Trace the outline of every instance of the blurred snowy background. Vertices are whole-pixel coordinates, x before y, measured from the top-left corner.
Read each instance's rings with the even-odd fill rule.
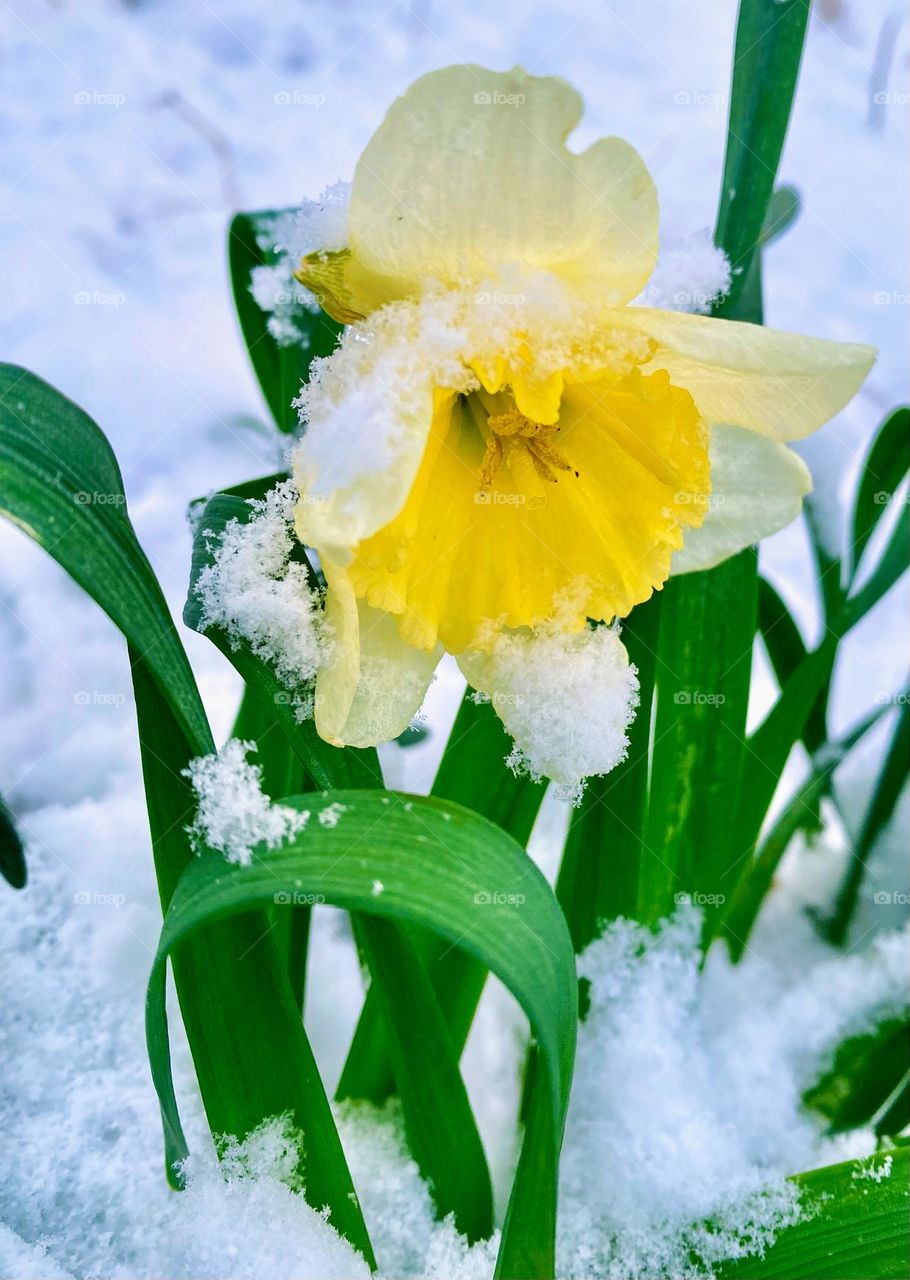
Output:
[[[0,354],[46,377],[96,418],[119,457],[137,533],[179,616],[190,562],[186,503],[211,489],[274,469],[283,446],[270,427],[234,321],[225,261],[225,226],[234,210],[288,206],[351,174],[357,156],[393,96],[424,71],[459,60],[563,75],[581,89],[588,108],[576,145],[615,132],[639,148],[659,187],[664,243],[682,245],[713,224],[723,147],[736,4],[731,0],[585,0],[415,1],[321,0],[0,0],[2,199]],[[29,835],[33,885],[20,897],[1,886],[5,1035],[1,1090],[30,1099],[43,1117],[5,1130],[28,1141],[32,1170],[3,1155],[7,1221],[29,1243],[48,1236],[48,1205],[77,1218],[112,1173],[87,1175],[78,1148],[109,1111],[112,1151],[130,1128],[158,1176],[157,1119],[146,1077],[140,1025],[142,995],[157,923],[125,646],[111,625],[44,553],[4,523],[0,527],[0,787]],[[860,450],[885,413],[906,397],[908,56],[906,18],[895,0],[817,0],[781,176],[800,190],[803,214],[766,256],[766,320],[777,327],[877,345],[880,360],[859,397],[805,450],[837,536],[839,500],[850,490]],[[900,686],[905,676],[906,586],[854,635],[836,681],[836,729]],[[354,963],[338,939],[339,922],[328,912],[317,937],[308,1008],[316,1046],[331,1084],[361,997]],[[764,562],[813,636],[817,625],[804,530],[797,524],[763,547]],[[228,733],[238,693],[236,677],[210,644],[182,629],[218,737]],[[425,789],[453,707],[454,677],[445,673],[430,694],[430,744],[406,757],[392,749],[389,779]],[[512,1070],[481,1031],[472,1049],[477,1077]],[[865,896],[854,942],[897,920]],[[867,785],[878,737],[846,779],[847,789]],[[868,884],[901,889],[882,860]],[[91,1043],[80,1042],[75,1022],[88,1017]],[[793,876],[814,884],[814,867]]]

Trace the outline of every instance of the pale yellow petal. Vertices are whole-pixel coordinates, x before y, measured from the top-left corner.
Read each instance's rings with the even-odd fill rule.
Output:
[[[433,388],[428,370],[415,369],[408,333],[398,335],[382,331],[369,340],[345,344],[332,355],[322,376],[304,389],[308,420],[307,428],[293,456],[293,469],[300,496],[294,515],[299,539],[339,565],[349,562],[352,548],[393,520],[407,501],[423,458],[435,412],[448,412],[455,393]]]
[[[812,489],[811,477],[804,462],[793,450],[782,444],[738,427],[720,426],[712,430],[709,449],[712,487],[704,524],[686,531],[683,548],[673,555],[671,573],[678,574],[712,568],[734,554],[785,527],[800,513],[803,499]]]
[[[875,360],[875,348],[864,344],[842,343],[782,332],[757,325],[647,308],[628,308],[611,316],[610,323],[631,328],[656,343],[652,358],[642,366],[644,372],[665,368],[673,383],[688,390],[707,421],[744,427],[777,440],[796,440],[808,435],[833,417],[857,392]]]
[[[346,572],[328,562],[323,565],[327,581],[326,616],[334,631],[334,652],[331,662],[316,676],[315,719],[318,734],[333,745],[367,747],[391,740],[404,731],[420,707],[442,652],[438,649],[429,652],[413,648],[402,640],[394,618],[355,598]]]
[[[532,76],[520,68],[502,74],[476,66],[452,66],[420,78],[392,107],[360,158],[355,172],[350,210],[346,308],[364,314],[384,301],[416,295],[433,278],[450,286],[471,286],[515,264],[528,270],[549,270],[600,295],[606,305],[619,305],[636,296],[653,270],[657,249],[657,200],[654,186],[640,157],[628,143],[616,138],[602,139],[579,155],[569,151],[564,142],[580,120],[583,108],[579,94],[561,79]]]

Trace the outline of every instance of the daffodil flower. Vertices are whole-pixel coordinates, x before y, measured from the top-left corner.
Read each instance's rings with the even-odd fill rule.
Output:
[[[346,248],[308,254],[297,273],[329,314],[349,325],[337,351],[322,363],[299,400],[306,429],[295,460],[298,535],[320,554],[328,585],[326,611],[336,636],[335,659],[317,678],[316,721],[319,734],[335,744],[371,745],[401,733],[420,705],[442,651],[455,655],[470,683],[490,697],[530,765],[571,786],[586,772],[604,772],[622,756],[636,682],[615,628],[590,625],[622,618],[675,573],[706,569],[792,521],[811,485],[805,465],[785,444],[819,428],[853,396],[872,364],[872,348],[790,335],[757,326],[633,305],[656,265],[659,210],[654,185],[639,155],[626,141],[605,137],[577,155],[565,146],[583,111],[578,93],[559,79],[457,65],[422,78],[394,103],[356,165]],[[573,731],[602,677],[610,683],[610,732]],[[535,724],[554,728],[553,750],[534,750]]]

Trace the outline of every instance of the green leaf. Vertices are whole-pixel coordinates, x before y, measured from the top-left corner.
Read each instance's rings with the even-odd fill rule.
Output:
[[[765,225],[794,96],[809,10],[809,0],[790,0],[783,5],[771,0],[741,0],[737,24],[725,160],[715,236],[715,241],[726,253],[733,269],[732,288],[715,313],[729,317],[736,309]]]
[[[867,862],[877,840],[892,817],[898,800],[907,780],[910,757],[910,693],[906,690],[898,696],[900,708],[887,749],[860,826],[851,844],[850,860],[844,880],[838,892],[831,918],[825,925],[825,934],[833,944],[840,946],[844,944],[855,909]]]
[[[743,850],[753,847],[792,748],[803,735],[809,718],[832,677],[839,641],[875,607],[906,570],[910,535],[908,512],[904,509],[877,565],[863,585],[842,603],[818,648],[804,657],[787,680],[776,703],[748,741],[748,768],[744,771],[733,831],[735,844]]]
[[[248,500],[260,500],[280,483],[289,479],[289,472],[277,472],[261,477],[257,477],[193,499],[188,505],[189,518],[194,525],[204,511],[206,505],[216,494],[220,495]]]
[[[14,366],[0,364],[0,510],[40,544],[92,596],[141,655],[186,734],[200,752],[211,749],[211,736],[191,670],[154,574],[138,544],[127,514],[121,477],[113,453],[99,429],[81,409],[35,375]]]
[[[527,844],[546,787],[514,773],[503,764],[512,744],[491,704],[475,702],[470,689],[465,692],[432,788],[433,795],[471,808],[506,831],[521,845]],[[469,952],[441,943],[437,936],[428,933],[417,940],[457,1056],[462,1053],[486,978],[486,970]],[[364,1098],[379,1103],[394,1091],[395,1083],[383,1020],[375,992],[368,991],[336,1094],[338,1098]]]
[[[590,779],[579,806],[573,812],[555,890],[567,919],[577,954],[600,933],[602,924],[619,916],[637,918],[647,800],[649,749],[656,655],[662,593],[656,593],[649,601],[636,607],[623,623],[622,639],[638,672],[641,702],[629,731],[629,757],[608,776]]]
[[[3,510],[52,555],[102,607],[128,639],[156,872],[163,906],[192,856],[185,829],[194,806],[183,770],[192,757],[212,751],[213,742],[192,673],[157,582],[129,523],[119,470],[105,438],[90,418],[46,383],[24,371],[0,366],[0,490]],[[320,1103],[331,1124],[331,1115],[285,974],[262,913],[249,913],[210,929],[182,948],[174,966],[178,995],[208,1120],[213,1132],[244,1135],[268,1117],[288,1111],[310,1127]],[[329,1204],[333,1223],[371,1260],[369,1243],[338,1140],[329,1133],[307,1167],[308,1191],[316,1208]]]
[[[843,635],[876,606],[908,568],[908,546],[910,542],[910,513],[905,505],[902,509],[891,535],[875,567],[862,585],[849,596],[832,625],[839,635]]]
[[[256,762],[261,770],[262,790],[275,801],[288,794],[299,794],[311,789],[313,785],[302,763],[275,722],[273,708],[267,707],[246,688],[231,734],[232,738],[256,743]],[[282,957],[298,1009],[303,1013],[307,962],[312,906],[296,904],[275,906],[271,914],[275,943]]]
[[[163,1008],[165,961],[170,951],[204,925],[273,901],[277,889],[312,891],[345,908],[429,929],[469,951],[504,982],[527,1013],[539,1049],[541,1086],[535,1096],[506,1222],[500,1256],[500,1274],[508,1276],[553,1276],[558,1152],[566,1113],[574,1053],[577,1002],[573,951],[563,917],[549,885],[521,848],[497,827],[449,802],[384,792],[352,791],[296,798],[289,802],[312,811],[307,830],[280,848],[262,855],[249,867],[231,866],[213,855],[200,858],[185,873],[167,916],[149,987],[147,1023],[154,1080],[172,1135],[180,1132],[171,1079]],[[318,820],[321,810],[339,804],[346,806],[335,826]]]
[[[690,895],[712,911],[729,891],[743,850],[731,843],[729,813],[743,769],[745,727],[756,620],[757,556],[749,549],[713,570],[671,578],[663,590],[656,667],[656,705],[649,807],[641,868],[639,919],[651,924],[672,909],[675,896]]]
[[[798,190],[791,185],[784,184],[773,191],[764,220],[759,244],[764,247],[774,242],[786,233],[801,213],[801,200]]]
[[[886,1104],[910,1070],[910,1029],[906,1015],[901,1018],[891,1017],[882,1021],[873,1031],[851,1037],[839,1045],[830,1068],[803,1094],[803,1103],[826,1117],[830,1133],[842,1132],[870,1123]]]
[[[855,573],[869,540],[880,519],[891,503],[910,466],[910,408],[904,406],[895,410],[881,425],[872,443],[864,463],[854,502],[852,521],[850,561],[851,573]]]
[[[408,1146],[429,1186],[440,1218],[453,1214],[458,1230],[472,1241],[489,1237],[493,1228],[492,1186],[484,1152],[449,1034],[419,951],[409,930],[372,915],[359,913],[356,926],[363,951],[387,1028],[395,1082],[401,1102]]]
[[[731,825],[731,837],[742,856],[747,857],[754,846],[794,743],[801,737],[810,714],[822,690],[830,679],[837,651],[837,636],[828,632],[818,648],[806,656],[786,682],[779,697],[765,719],[747,741],[747,766],[743,772],[734,819]]]
[[[907,1206],[908,1198],[908,1153],[906,1148],[804,1173],[794,1179],[800,1189],[806,1212],[801,1221],[783,1231],[764,1257],[751,1257],[725,1266],[719,1271],[723,1280],[860,1280],[904,1280],[908,1272]]]
[[[779,686],[783,688],[792,674],[807,657],[807,650],[800,631],[785,602],[771,583],[762,577],[759,582],[758,620],[761,635]],[[827,705],[826,686],[815,705],[805,725],[802,737],[810,753],[819,749],[827,739],[826,714]]]
[[[886,708],[880,707],[865,719],[838,743],[824,745],[815,755],[809,775],[780,815],[766,837],[757,856],[740,863],[738,880],[719,918],[712,923],[726,940],[731,954],[735,960],[742,955],[764,899],[772,885],[773,877],[779,864],[796,833],[816,816],[820,798],[828,792],[833,774],[851,750],[882,716]]]
[[[1,796],[0,798],[0,873],[13,888],[21,889],[25,886],[27,879],[27,871],[23,847],[12,816]]]
[[[279,255],[261,246],[260,240],[282,215],[282,211],[263,211],[254,213],[239,213],[232,219],[228,234],[228,257],[236,312],[253,367],[272,415],[279,429],[291,433],[298,428],[297,411],[291,406],[308,376],[311,363],[315,357],[329,354],[335,347],[341,327],[318,308],[296,305],[293,311],[294,323],[302,337],[290,345],[279,345],[268,330],[267,317],[252,297],[250,286],[254,268],[277,263]]]

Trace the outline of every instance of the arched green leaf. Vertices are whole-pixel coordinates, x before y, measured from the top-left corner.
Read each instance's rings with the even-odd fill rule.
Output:
[[[165,963],[168,955],[205,925],[274,902],[276,893],[315,893],[347,909],[431,930],[471,953],[506,984],[527,1013],[540,1055],[540,1087],[535,1090],[504,1231],[498,1274],[512,1277],[553,1276],[558,1157],[568,1100],[575,1045],[577,1006],[576,981],[571,939],[556,899],[539,870],[509,836],[477,815],[448,802],[387,792],[350,791],[294,798],[289,802],[312,813],[305,831],[276,850],[261,853],[248,868],[231,865],[214,855],[201,857],[184,872],[167,915],[150,982],[147,1025],[152,1072],[172,1143],[180,1131],[170,1072],[164,1000]]]

